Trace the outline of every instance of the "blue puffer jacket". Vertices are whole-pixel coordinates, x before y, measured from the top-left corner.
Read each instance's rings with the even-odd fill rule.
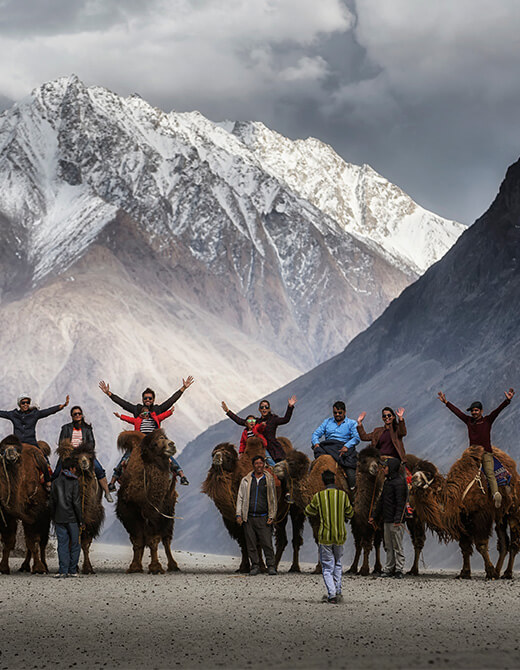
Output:
[[[46,409],[41,409],[33,408],[25,412],[18,409],[8,411],[0,410],[0,418],[8,419],[12,422],[14,435],[23,443],[32,444],[30,445],[38,446],[35,432],[37,423],[39,419],[44,418],[58,412],[62,409],[61,405],[57,405]]]

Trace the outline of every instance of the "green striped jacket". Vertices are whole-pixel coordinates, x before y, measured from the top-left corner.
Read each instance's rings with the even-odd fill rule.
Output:
[[[320,519],[320,524],[318,538],[319,544],[330,545],[343,545],[346,539],[346,532],[345,519],[350,519],[353,515],[353,510],[348,495],[343,491],[331,486],[315,494],[309,504],[305,509],[305,514],[309,516],[314,516],[319,515]]]

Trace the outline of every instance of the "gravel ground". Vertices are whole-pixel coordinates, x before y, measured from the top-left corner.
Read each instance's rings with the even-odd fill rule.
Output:
[[[320,602],[325,589],[320,576],[309,574],[287,574],[288,564],[282,564],[279,576],[244,576],[233,573],[239,563],[237,558],[175,552],[182,572],[158,576],[124,574],[130,560],[130,548],[97,544],[92,554],[96,575],[58,581],[48,576],[33,576],[14,572],[9,576],[0,575],[0,668],[148,668],[272,668],[432,668],[520,668],[520,644],[518,640],[520,612],[520,582],[503,581],[487,582],[479,571],[471,582],[454,580],[454,573],[439,572],[402,580],[353,577],[344,577],[344,602],[335,606]],[[51,570],[56,570],[56,559],[50,559]],[[11,566],[16,569],[21,559],[14,559]]]

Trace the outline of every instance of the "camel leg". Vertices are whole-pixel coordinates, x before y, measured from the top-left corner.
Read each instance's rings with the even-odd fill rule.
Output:
[[[8,517],[5,529],[1,532],[3,545],[2,558],[0,562],[0,574],[10,574],[9,562],[10,552],[14,549],[16,542],[16,537],[17,523],[16,519]]]
[[[355,553],[353,561],[350,567],[347,571],[350,574],[358,574],[358,566],[361,555],[361,545],[358,538],[354,538],[355,546]]]
[[[407,573],[411,575],[419,575],[419,564],[420,558],[425,542],[425,529],[424,525],[414,517],[413,519],[408,519],[406,523],[410,533],[414,550],[414,562],[411,569]]]
[[[275,566],[277,570],[284,551],[288,543],[287,532],[287,516],[282,521],[276,524],[275,529]]]
[[[471,563],[470,558],[472,554],[473,550],[472,543],[469,537],[464,534],[459,541],[459,546],[462,554],[463,560],[463,565],[460,573],[457,578],[464,579],[471,579]]]
[[[144,538],[132,536],[130,537],[133,548],[133,558],[131,563],[129,567],[126,572],[130,574],[131,573],[143,573],[142,561],[145,547],[144,542]]]
[[[300,549],[303,544],[303,540],[304,516],[300,510],[294,508],[294,512],[291,508],[291,516],[293,536],[292,538],[293,556],[292,564],[288,572],[301,572],[299,562],[299,555]]]
[[[496,579],[498,575],[494,566],[491,561],[489,554],[488,545],[488,539],[481,539],[476,542],[476,549],[481,555],[484,561],[485,570],[487,579]]]
[[[90,561],[89,553],[92,540],[84,531],[81,536],[81,545],[83,556],[82,574],[95,574],[95,572]]]
[[[373,538],[370,538],[370,540],[366,539],[362,540],[363,560],[359,573],[361,576],[365,576],[369,575],[370,571],[369,562],[370,553],[372,549],[373,545]]]
[[[496,523],[497,543],[497,547],[499,555],[495,569],[496,569],[497,577],[499,577],[502,571],[503,564],[506,556],[510,550],[510,544],[507,532],[507,521],[504,519]]]
[[[40,555],[40,543],[41,539],[39,535],[34,534],[34,531],[29,527],[24,527],[25,533],[25,537],[27,549],[33,562],[32,571],[31,569],[32,574],[44,574],[48,571],[45,565],[41,560]]]
[[[27,548],[24,560],[19,569],[19,572],[30,572],[31,570],[30,566],[31,558],[31,553]]]
[[[376,531],[374,538],[374,542],[375,556],[376,556],[373,570],[373,574],[382,574],[381,551],[382,535],[380,531]]]
[[[160,538],[158,537],[153,537],[149,542],[151,561],[149,565],[148,572],[152,574],[164,574],[165,572],[161,565],[158,555],[158,549]]]
[[[510,535],[509,560],[503,575],[502,576],[503,579],[513,579],[513,568],[515,559],[520,549],[520,525],[517,519],[513,517],[509,517]]]
[[[167,558],[167,572],[181,571],[172,553],[170,545],[171,545],[172,538],[171,536],[167,536],[162,538],[162,542],[164,547]]]

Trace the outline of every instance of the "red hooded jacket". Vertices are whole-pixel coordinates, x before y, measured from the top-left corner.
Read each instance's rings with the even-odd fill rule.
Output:
[[[173,410],[168,410],[162,413],[158,414],[154,412],[150,412],[149,415],[155,422],[157,424],[157,428],[159,428],[162,421],[167,418],[173,414]],[[120,415],[121,420],[125,421],[134,425],[134,429],[139,432],[143,419],[141,416],[136,417],[124,415]]]

